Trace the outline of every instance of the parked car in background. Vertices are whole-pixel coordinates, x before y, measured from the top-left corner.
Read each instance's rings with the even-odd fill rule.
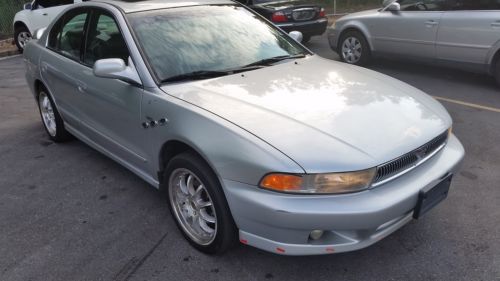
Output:
[[[22,52],[27,42],[29,41],[36,30],[42,28],[47,27],[52,20],[69,5],[83,1],[81,0],[36,0],[24,5],[22,10],[16,14],[13,21],[14,35],[14,40],[17,47]]]
[[[322,35],[326,30],[328,22],[324,8],[318,5],[309,3],[311,1],[303,0],[287,0],[283,1],[269,0],[237,0],[239,1],[274,23],[277,26],[288,32],[295,31],[299,31],[303,34],[302,43],[307,43],[312,36]]]
[[[27,82],[39,107],[42,123],[49,137],[56,142],[68,141],[71,134],[124,166],[155,187],[160,189],[176,223],[187,240],[200,251],[212,254],[221,253],[238,241],[270,252],[287,255],[329,254],[357,250],[376,243],[415,218],[419,218],[447,197],[453,175],[457,172],[464,155],[463,147],[451,131],[452,119],[440,103],[417,89],[397,80],[375,72],[322,58],[310,52],[290,36],[244,6],[228,0],[168,1],[155,0],[138,2],[97,0],[74,5],[52,23],[39,39],[29,42],[24,52]]]
[[[500,84],[500,1],[494,0],[393,0],[384,2],[383,8],[350,14],[339,19],[328,31],[328,36],[331,48],[336,51],[344,62],[351,64],[363,65],[368,63],[373,56],[385,56],[415,60],[443,65],[493,75]]]

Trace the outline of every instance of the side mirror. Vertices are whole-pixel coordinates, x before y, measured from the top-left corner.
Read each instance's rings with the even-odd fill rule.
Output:
[[[96,77],[115,79],[118,79],[131,84],[136,85],[142,85],[140,78],[134,65],[131,58],[129,56],[128,63],[128,67],[122,59],[115,58],[109,59],[103,59],[96,61],[93,68],[93,72]]]
[[[34,33],[33,39],[37,40],[41,38],[43,35],[47,28],[39,28],[41,29],[37,29]]]
[[[386,8],[385,10],[393,12],[396,12],[401,10],[400,4],[396,2],[392,2],[394,3],[389,4]]]
[[[303,38],[303,34],[299,31],[291,31],[289,34],[289,36],[299,43],[302,42]]]
[[[32,3],[30,2],[31,3],[27,3],[23,5],[23,9],[26,10],[32,10]]]

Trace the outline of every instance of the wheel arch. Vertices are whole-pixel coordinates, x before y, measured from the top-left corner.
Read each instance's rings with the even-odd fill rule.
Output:
[[[161,147],[158,157],[159,170],[158,173],[159,186],[160,190],[164,190],[165,186],[163,182],[163,173],[170,160],[176,156],[180,154],[185,152],[189,152],[194,154],[204,161],[204,162],[211,170],[214,175],[219,181],[222,186],[222,182],[221,178],[212,164],[208,161],[207,157],[200,152],[192,145],[187,142],[175,139],[172,139],[165,142]]]

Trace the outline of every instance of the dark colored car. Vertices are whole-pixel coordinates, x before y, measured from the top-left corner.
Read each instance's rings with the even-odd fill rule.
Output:
[[[300,31],[303,35],[303,43],[308,42],[312,36],[321,35],[326,31],[328,21],[323,7],[306,1],[298,0],[287,0],[283,1],[267,0],[239,0],[239,1],[274,23],[274,24],[282,29],[286,32],[295,31]]]

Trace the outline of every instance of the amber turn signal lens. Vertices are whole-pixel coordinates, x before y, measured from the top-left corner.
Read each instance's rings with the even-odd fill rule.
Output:
[[[269,174],[262,179],[261,183],[261,187],[278,191],[294,191],[302,189],[303,180],[301,176],[292,175],[286,174]]]

